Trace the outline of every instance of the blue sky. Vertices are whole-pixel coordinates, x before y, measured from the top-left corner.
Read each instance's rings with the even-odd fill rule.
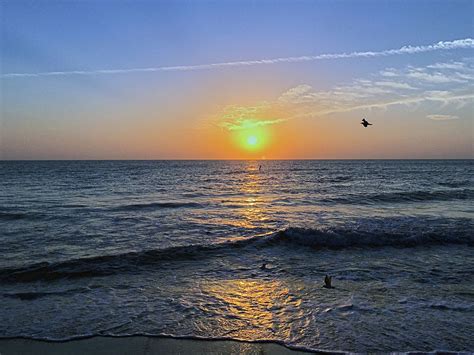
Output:
[[[6,77],[5,74],[109,70],[218,63],[334,53],[391,50],[407,45],[416,46],[473,38],[473,1],[10,1],[1,2],[2,126],[0,149],[3,158],[227,158],[238,157],[237,151],[225,150],[226,154],[210,154],[203,143],[196,141],[196,131],[206,130],[201,122],[213,122],[215,127],[224,127],[218,115],[230,106],[254,107],[265,101],[273,118],[290,121],[288,112],[298,111],[298,115],[313,118],[308,125],[316,129],[325,95],[335,95],[332,100],[340,110],[342,103],[334,97],[357,90],[373,96],[353,97],[352,107],[405,98],[427,97],[435,91],[458,93],[465,98],[472,90],[472,48],[465,48],[372,58],[353,58],[212,69],[199,71],[101,74],[33,77]],[[413,135],[412,148],[402,153],[386,146],[381,157],[472,157],[472,100],[468,97],[461,103],[455,100],[441,103],[420,102],[419,108],[384,107],[384,116],[408,115],[420,123],[418,134],[426,133],[426,127],[444,116],[451,126],[438,126],[433,139],[450,142],[449,136],[455,134],[460,145],[455,149],[446,143],[436,152],[436,145],[421,148]],[[316,158],[379,157],[361,152],[357,156],[335,149],[325,157],[314,147],[306,151],[302,148],[289,155],[280,153],[268,156]],[[303,108],[299,99],[282,108],[279,98],[291,89],[310,87],[314,103]],[[126,150],[133,141],[124,132],[132,130],[137,135],[151,127],[160,133],[141,149]],[[396,91],[372,90],[376,85],[388,87],[386,69],[393,69],[398,81],[411,89]],[[160,134],[184,141],[187,148],[197,144],[198,148],[187,155],[183,148],[166,139],[161,142]],[[364,107],[355,112],[354,117],[368,114]],[[268,119],[263,111],[260,116],[248,119]],[[306,145],[302,135],[295,144]],[[286,111],[277,118],[274,111]],[[294,130],[303,125],[291,123]],[[429,116],[439,118],[425,120]]]

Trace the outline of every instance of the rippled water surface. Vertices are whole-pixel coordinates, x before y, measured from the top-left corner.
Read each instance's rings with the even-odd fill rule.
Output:
[[[473,162],[459,161],[150,161],[0,162],[0,300],[0,337],[24,336],[36,338],[64,339],[93,334],[145,334],[276,341],[312,349],[361,351],[422,350],[474,350],[474,235],[473,231],[474,201]],[[334,289],[321,288],[324,274],[333,275]]]

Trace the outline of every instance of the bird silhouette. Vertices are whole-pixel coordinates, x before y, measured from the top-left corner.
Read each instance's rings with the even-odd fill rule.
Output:
[[[368,125],[372,125],[372,124],[368,122],[365,118],[363,118],[361,124],[365,127],[370,126]]]
[[[324,281],[325,284],[322,286],[325,288],[333,288],[332,285],[332,276],[330,276],[326,275]]]

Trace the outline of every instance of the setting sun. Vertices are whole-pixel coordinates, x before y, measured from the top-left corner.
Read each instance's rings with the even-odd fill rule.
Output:
[[[234,137],[236,146],[245,151],[249,153],[254,153],[261,152],[270,148],[270,130],[266,127],[251,127],[253,128],[239,130],[234,133]]]
[[[258,141],[257,137],[252,135],[247,138],[247,144],[251,146],[253,146],[257,145]]]

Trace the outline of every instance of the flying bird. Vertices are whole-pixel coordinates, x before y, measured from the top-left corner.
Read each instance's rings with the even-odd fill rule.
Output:
[[[370,126],[368,125],[372,125],[372,124],[368,122],[365,118],[363,118],[361,124],[365,127]]]

